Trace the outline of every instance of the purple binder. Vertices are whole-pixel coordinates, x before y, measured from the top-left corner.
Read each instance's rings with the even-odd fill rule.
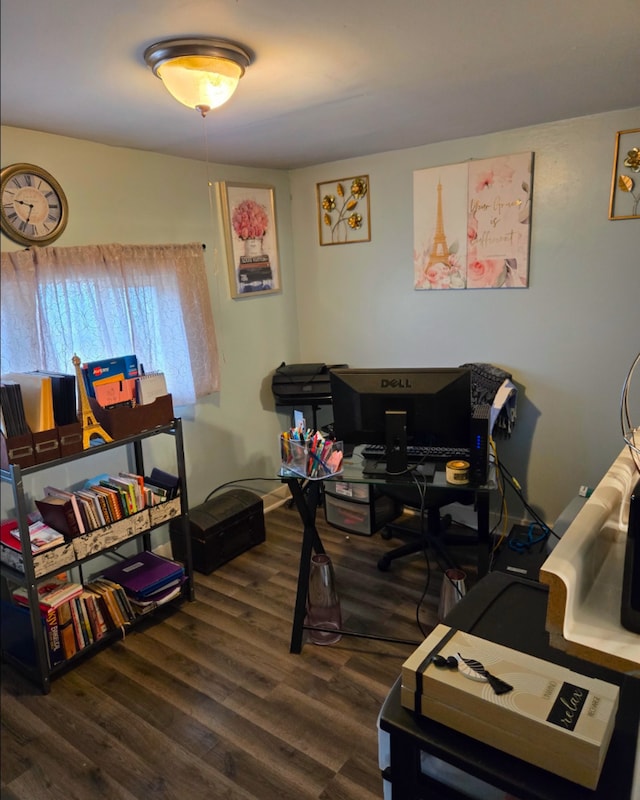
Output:
[[[130,594],[138,598],[143,598],[157,591],[171,582],[179,580],[184,574],[183,565],[157,555],[150,551],[143,551],[135,556],[105,569],[102,574],[106,578],[119,584]]]

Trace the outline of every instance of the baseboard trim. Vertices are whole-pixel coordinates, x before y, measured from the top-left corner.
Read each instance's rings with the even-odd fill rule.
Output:
[[[263,497],[264,513],[267,513],[281,506],[289,500],[291,496],[288,486],[283,484],[276,489],[267,493]]]

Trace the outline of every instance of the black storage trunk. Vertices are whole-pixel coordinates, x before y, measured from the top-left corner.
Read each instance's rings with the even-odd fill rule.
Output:
[[[262,498],[250,491],[243,489],[232,489],[190,510],[189,515],[193,564],[194,569],[205,574],[209,574],[222,565],[254,546],[265,541],[265,528]],[[174,519],[170,524],[170,535],[174,560],[184,560],[184,539],[181,533],[181,519]]]
[[[330,369],[343,367],[347,365],[328,365],[321,363],[313,363],[287,364],[283,363],[276,369],[272,379],[272,391],[277,405],[284,405],[307,404],[313,403],[325,405],[331,405]]]

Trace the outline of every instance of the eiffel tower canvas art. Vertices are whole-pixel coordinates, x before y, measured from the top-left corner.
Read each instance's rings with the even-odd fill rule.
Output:
[[[533,154],[528,152],[414,171],[414,286],[415,290],[490,288],[524,288],[528,286]]]

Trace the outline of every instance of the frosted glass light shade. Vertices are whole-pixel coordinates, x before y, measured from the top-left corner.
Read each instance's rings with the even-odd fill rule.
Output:
[[[242,45],[227,40],[207,38],[178,38],[157,42],[144,51],[144,59],[156,76],[160,78],[173,97],[187,107],[198,110],[203,116],[213,108],[219,107],[232,96],[246,68],[253,60],[253,53]]]
[[[167,61],[158,68],[158,73],[168,91],[182,104],[193,109],[205,107],[211,109],[221,106],[233,95],[244,70],[237,64],[227,59],[203,56],[184,56]]]

